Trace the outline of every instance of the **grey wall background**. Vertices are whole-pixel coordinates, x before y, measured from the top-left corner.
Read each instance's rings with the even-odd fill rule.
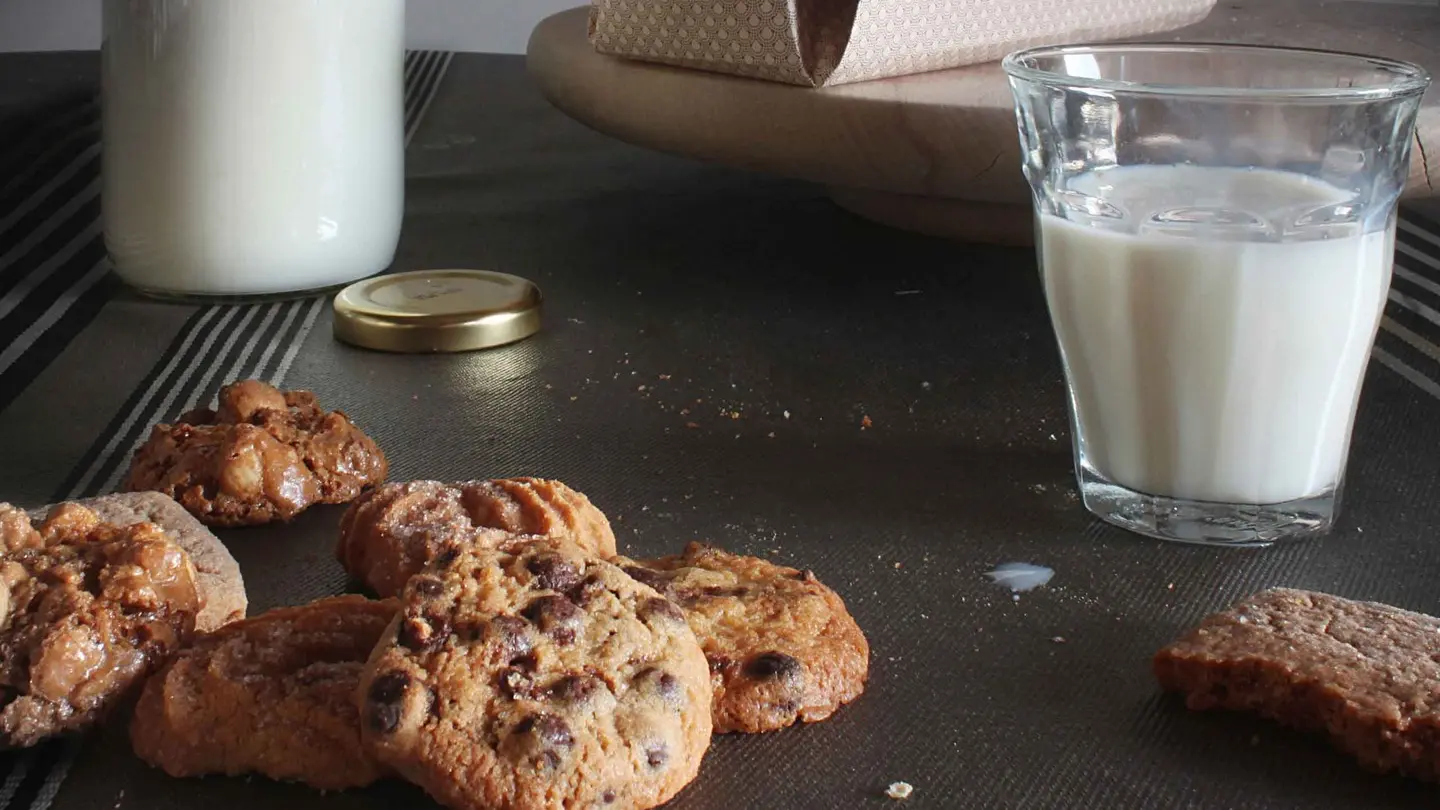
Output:
[[[408,33],[411,47],[484,52],[523,53],[530,32],[540,19],[559,10],[584,4],[586,0],[407,0]],[[94,49],[100,45],[100,0],[0,0],[0,51]]]

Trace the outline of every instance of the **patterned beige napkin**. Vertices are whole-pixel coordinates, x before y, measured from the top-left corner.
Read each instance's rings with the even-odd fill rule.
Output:
[[[589,40],[600,53],[812,87],[842,84],[993,61],[1016,49],[1037,45],[1134,37],[1182,27],[1206,17],[1216,0],[592,0]]]

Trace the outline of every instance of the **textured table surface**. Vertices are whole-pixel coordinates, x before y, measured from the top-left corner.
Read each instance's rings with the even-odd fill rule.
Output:
[[[514,57],[456,57],[410,146],[407,218],[397,269],[479,266],[535,279],[549,296],[545,331],[525,343],[487,353],[440,357],[378,355],[334,343],[325,301],[218,309],[160,305],[108,290],[88,319],[58,337],[31,374],[8,385],[0,414],[0,497],[28,505],[106,489],[145,426],[209,398],[226,377],[252,374],[317,392],[324,403],[344,409],[389,451],[394,478],[553,475],[585,491],[612,516],[623,547],[636,556],[674,551],[693,538],[811,568],[843,595],[874,646],[868,693],[827,723],[760,737],[718,737],[697,782],[671,806],[697,809],[886,807],[885,785],[903,779],[916,787],[906,806],[960,808],[1350,808],[1435,806],[1435,787],[1366,774],[1320,742],[1242,717],[1193,714],[1156,693],[1148,658],[1192,620],[1270,584],[1315,588],[1440,614],[1440,497],[1440,324],[1440,225],[1415,213],[1403,226],[1396,292],[1367,381],[1347,490],[1348,512],[1332,537],[1267,551],[1224,552],[1158,544],[1095,524],[1074,498],[1060,369],[1029,252],[978,248],[886,230],[839,211],[816,189],[648,153],[589,132],[544,104]],[[85,740],[0,758],[0,806],[59,810],[428,807],[423,795],[401,784],[328,796],[259,779],[172,780],[138,762],[114,727]],[[254,612],[341,591],[348,585],[332,554],[339,508],[317,508],[287,527],[221,533],[244,569]],[[93,92],[94,56],[0,57],[0,122],[71,92]],[[1015,600],[983,575],[1010,560],[1053,566],[1052,584]],[[0,177],[0,262],[23,240],[5,211],[33,197]],[[39,309],[23,293],[41,288],[13,257],[0,276],[16,314]]]

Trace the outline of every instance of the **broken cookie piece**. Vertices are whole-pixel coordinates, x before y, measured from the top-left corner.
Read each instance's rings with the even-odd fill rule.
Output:
[[[74,502],[95,513],[102,522],[122,526],[149,522],[161,528],[168,539],[186,551],[197,574],[197,584],[203,605],[196,619],[196,632],[208,632],[246,616],[247,596],[240,568],[227,549],[216,536],[170,497],[153,492],[108,495]],[[30,512],[33,520],[42,521],[60,506],[52,506]]]
[[[365,786],[385,776],[387,771],[362,751],[355,694],[366,660],[398,610],[395,601],[377,602],[358,596],[340,596],[302,606],[277,609],[201,637],[146,683],[129,730],[137,756],[176,777],[256,773],[278,780],[297,781],[322,790],[341,790]]]
[[[337,557],[348,573],[383,598],[398,594],[407,580],[444,550],[506,548],[540,539],[563,539],[596,556],[606,558],[616,553],[616,540],[607,518],[585,495],[560,482],[529,478],[451,483],[416,481],[383,485],[356,500],[342,519]]]
[[[73,503],[57,506],[37,529],[22,510],[0,503],[0,735],[0,747],[29,747],[58,734],[87,728],[103,718],[191,637],[201,604],[196,573],[186,552],[170,541],[159,527],[148,522],[121,527],[103,522],[95,512]]]
[[[1435,697],[1440,678],[1440,619],[1376,603],[1354,601],[1324,594],[1290,589],[1270,589],[1204,620],[1198,627],[1157,654],[1152,665],[1162,688],[1184,695],[1189,709],[1224,709],[1249,711],[1298,729],[1326,734],[1334,745],[1376,772],[1394,772],[1440,782],[1440,706]]]
[[[780,729],[795,723],[823,721],[862,693],[868,676],[869,644],[837,593],[821,583],[812,572],[780,566],[758,558],[741,556],[693,542],[683,554],[652,560],[614,559],[630,576],[654,588],[679,605],[707,656],[714,688],[713,717],[715,731],[756,733]]]
[[[171,496],[204,523],[214,526],[242,526],[289,520],[315,503],[347,503],[384,480],[388,469],[386,458],[376,444],[339,411],[324,412],[309,391],[282,392],[263,382],[251,380],[228,385],[221,391],[217,410],[202,409],[185,414],[176,423],[156,425],[146,443],[136,450],[125,486],[129,491],[156,491]]]

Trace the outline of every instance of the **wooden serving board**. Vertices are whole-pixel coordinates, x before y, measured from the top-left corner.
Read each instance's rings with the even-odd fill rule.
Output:
[[[986,243],[1023,244],[1032,240],[1029,190],[1023,179],[1010,90],[998,63],[820,89],[812,89],[612,58],[595,52],[586,39],[587,9],[577,8],[545,19],[532,34],[528,51],[529,70],[552,104],[586,125],[630,143],[713,162],[825,184],[837,203],[871,220],[920,232]],[[1210,16],[1199,24],[1148,40],[1229,42],[1306,47],[1374,54],[1418,63],[1440,77],[1440,7],[1372,2],[1317,2],[1313,0],[1222,0]],[[1432,87],[1422,108],[1407,197],[1440,197],[1440,90]]]

